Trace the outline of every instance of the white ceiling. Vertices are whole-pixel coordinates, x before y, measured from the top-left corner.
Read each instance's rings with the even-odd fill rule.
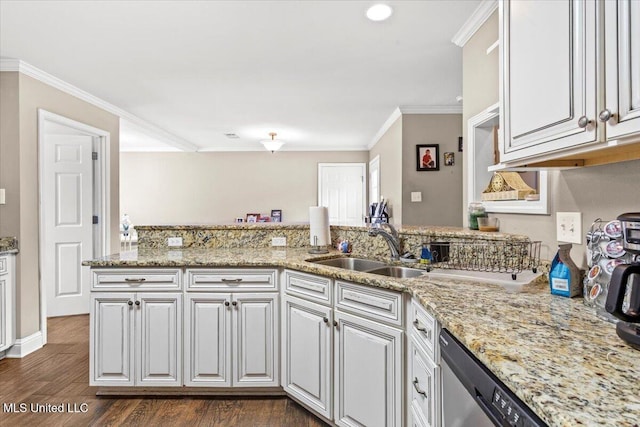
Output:
[[[364,13],[371,1],[0,1],[0,57],[19,59],[116,106],[204,150],[263,150],[257,140],[266,139],[272,130],[286,143],[285,150],[365,150],[396,106],[459,107],[455,99],[462,92],[461,49],[450,41],[481,0],[443,1],[389,1],[395,10],[390,20],[378,23],[367,20]],[[123,125],[122,148],[135,148],[134,137],[144,138],[145,131]],[[147,138],[141,149],[153,149],[154,141],[168,150],[167,145]],[[223,133],[237,133],[239,139],[228,139]]]

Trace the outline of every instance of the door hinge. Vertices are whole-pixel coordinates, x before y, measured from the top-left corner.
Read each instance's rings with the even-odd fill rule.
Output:
[[[92,152],[92,160],[98,160],[98,152]]]
[[[97,215],[93,215],[92,218],[92,224],[98,224],[98,217]]]

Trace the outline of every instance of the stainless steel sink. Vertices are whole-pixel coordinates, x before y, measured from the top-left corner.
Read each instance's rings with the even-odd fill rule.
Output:
[[[318,264],[340,268],[351,270],[360,271],[366,271],[383,267],[386,265],[384,262],[366,259],[347,257],[341,258],[335,258],[319,260],[314,260],[310,262]]]
[[[412,278],[421,276],[426,273],[426,271],[417,269],[399,266],[386,266],[374,269],[366,271],[369,273],[387,276],[395,278]]]

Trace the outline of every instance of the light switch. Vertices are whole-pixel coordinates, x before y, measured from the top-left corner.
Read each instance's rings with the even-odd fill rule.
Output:
[[[5,189],[0,189],[0,205],[2,205],[6,204],[5,193]]]
[[[422,193],[420,192],[411,192],[411,202],[421,202],[422,200]]]

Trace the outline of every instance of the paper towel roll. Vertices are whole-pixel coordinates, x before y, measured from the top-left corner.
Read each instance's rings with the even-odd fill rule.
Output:
[[[309,210],[310,236],[310,243],[313,247],[315,245],[322,246],[331,246],[329,223],[328,207],[316,207],[310,207]],[[315,236],[317,236],[317,241],[313,241]]]

